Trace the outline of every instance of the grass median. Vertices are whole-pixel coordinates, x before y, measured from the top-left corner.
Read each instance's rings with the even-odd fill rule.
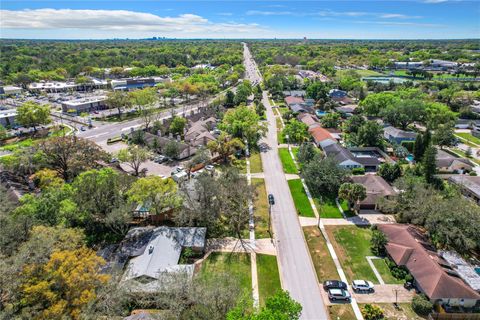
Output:
[[[267,298],[273,295],[282,289],[281,286],[279,275],[277,260],[276,256],[270,255],[260,254],[256,254],[257,264],[257,269],[258,281],[259,295],[260,305],[263,306]]]
[[[289,188],[296,208],[298,215],[306,217],[316,217],[311,206],[300,179],[294,179],[288,181]]]
[[[299,172],[298,171],[292,158],[288,149],[289,148],[279,148],[278,150],[281,162],[283,167],[284,173],[291,174],[296,174]]]
[[[256,178],[252,178],[252,184],[256,190],[257,196],[254,202],[255,231],[256,238],[268,238],[271,236],[268,232],[268,203],[266,189],[264,179]]]

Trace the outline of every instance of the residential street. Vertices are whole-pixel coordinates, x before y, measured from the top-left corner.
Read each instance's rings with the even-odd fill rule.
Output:
[[[272,223],[276,246],[279,269],[283,289],[289,291],[292,297],[303,306],[302,319],[329,319],[322,298],[321,293],[309,253],[307,249],[302,230],[278,154],[276,127],[276,123],[271,105],[270,105],[266,91],[264,91],[262,101],[265,106],[268,123],[268,130],[267,137],[261,143],[268,146],[265,152],[261,153],[267,192],[273,194],[275,198],[275,204],[272,208]],[[258,69],[252,61],[248,48],[245,46],[245,59],[247,74],[252,82],[259,79]]]

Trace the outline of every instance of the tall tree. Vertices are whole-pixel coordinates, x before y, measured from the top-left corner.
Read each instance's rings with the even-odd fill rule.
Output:
[[[131,145],[127,149],[123,149],[118,152],[117,156],[119,160],[126,163],[134,170],[133,174],[138,177],[141,165],[149,159],[150,153],[147,149],[139,146]]]
[[[423,169],[424,176],[427,183],[433,183],[435,180],[435,175],[437,171],[436,161],[436,157],[437,151],[436,149],[433,145],[429,145],[426,150],[422,161]]]
[[[422,158],[425,151],[426,146],[424,144],[423,140],[423,136],[422,134],[418,134],[415,140],[413,153],[414,157],[417,162],[421,161]]]
[[[223,131],[216,140],[208,142],[207,146],[212,153],[217,153],[222,159],[224,163],[228,163],[230,155],[236,151],[245,148],[244,143],[238,138],[234,138]]]
[[[365,199],[367,195],[366,193],[366,189],[362,184],[354,183],[344,183],[340,186],[338,194],[339,194],[340,199],[341,198],[347,201],[349,210],[351,210],[352,206],[353,206],[360,201]]]
[[[253,109],[243,106],[228,110],[224,116],[222,122],[219,126],[220,129],[224,130],[235,137],[247,140],[250,145],[256,145],[258,141],[261,137],[265,136],[267,129],[265,124],[260,122],[260,118]]]
[[[94,142],[74,136],[66,136],[64,137],[55,137],[44,140],[39,144],[38,148],[42,153],[42,158],[47,166],[57,171],[62,176],[65,181],[71,181],[71,179],[83,171],[96,167],[99,160],[106,160],[106,155]]]
[[[187,123],[187,119],[182,117],[175,116],[172,120],[169,127],[169,130],[172,134],[183,135],[184,131],[184,129]]]
[[[292,120],[286,124],[284,130],[283,128],[282,135],[286,138],[288,135],[288,141],[295,144],[304,142],[308,140],[309,136],[308,130],[308,126],[302,122],[296,120]]]
[[[158,96],[155,88],[147,88],[146,89],[134,91],[129,93],[129,97],[132,101],[133,105],[137,106],[138,111],[144,122],[145,129],[148,130],[151,122],[154,120],[155,105],[158,101]]]
[[[126,108],[130,108],[132,104],[132,100],[129,98],[128,94],[122,91],[115,91],[108,93],[107,97],[106,104],[109,108],[116,108],[118,112],[120,119],[122,115],[122,110]]]
[[[32,127],[36,133],[38,125],[43,125],[47,124],[51,122],[50,115],[50,107],[47,105],[40,105],[33,102],[27,102],[17,108],[17,115],[15,119],[17,123],[25,127]]]
[[[336,196],[340,186],[343,182],[348,172],[337,165],[336,161],[331,158],[322,159],[321,155],[317,154],[311,161],[304,165],[302,172],[302,175],[313,194],[318,195],[329,195]]]

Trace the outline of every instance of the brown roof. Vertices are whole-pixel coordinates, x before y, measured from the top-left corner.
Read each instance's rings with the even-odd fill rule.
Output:
[[[288,96],[284,99],[287,105],[296,104],[300,104],[304,102],[304,99],[302,97]]]
[[[352,176],[351,178],[354,183],[358,183],[364,185],[366,189],[367,196],[364,200],[360,202],[361,204],[374,205],[376,204],[378,199],[384,197],[393,195],[396,193],[392,187],[381,177],[376,175],[369,174],[361,176]]]
[[[317,125],[319,124],[315,116],[312,115],[307,113],[302,113],[296,118],[308,126]]]
[[[336,139],[325,129],[321,127],[312,127],[314,128],[310,128],[309,131],[313,138],[317,144],[323,141],[330,139],[334,141],[336,141]]]
[[[405,266],[415,279],[417,284],[421,290],[432,300],[453,298],[464,299],[480,299],[480,295],[472,289],[456,276],[454,271],[448,267],[448,263],[440,257],[417,228],[411,225],[397,224],[383,224],[377,226],[381,231],[385,233],[389,241],[386,247],[387,252],[397,265]]]

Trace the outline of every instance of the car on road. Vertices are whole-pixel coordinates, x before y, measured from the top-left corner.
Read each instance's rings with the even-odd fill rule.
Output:
[[[274,197],[273,194],[269,194],[268,197],[268,201],[270,205],[274,205],[275,203]]]
[[[345,290],[347,289],[347,285],[346,283],[339,280],[328,280],[323,283],[323,288],[327,291],[330,289],[341,289]]]
[[[350,293],[346,290],[336,288],[338,289],[329,289],[328,292],[328,296],[331,301],[338,301],[336,300],[349,302],[351,301],[351,297]]]
[[[352,287],[355,292],[370,292],[368,293],[374,292],[374,285],[372,282],[365,280],[354,280],[352,284]]]
[[[82,131],[86,131],[86,128],[83,126],[81,126],[80,129]]]

